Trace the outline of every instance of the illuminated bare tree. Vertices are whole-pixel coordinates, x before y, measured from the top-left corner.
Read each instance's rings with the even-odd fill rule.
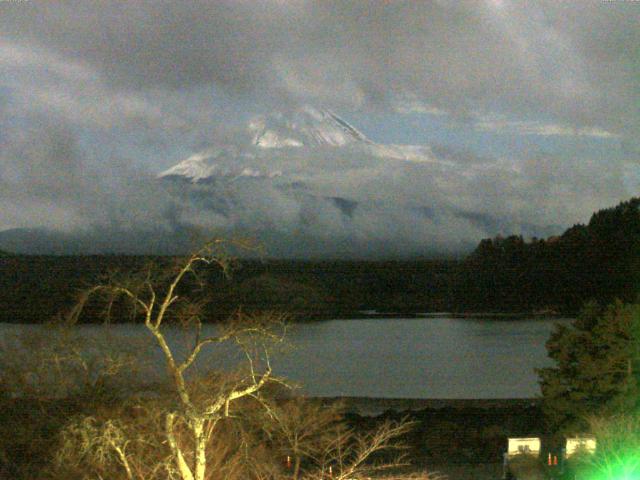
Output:
[[[208,478],[206,448],[219,421],[230,416],[230,404],[245,397],[256,397],[261,389],[270,382],[275,381],[269,361],[268,345],[283,340],[285,316],[278,314],[267,314],[248,316],[239,313],[218,329],[216,335],[203,337],[201,319],[205,302],[191,299],[189,289],[182,288],[189,277],[199,286],[204,285],[199,268],[213,265],[227,273],[232,261],[225,253],[226,241],[214,240],[176,265],[166,276],[154,277],[149,269],[140,277],[116,280],[112,279],[104,284],[94,286],[83,293],[79,301],[67,317],[72,322],[76,322],[90,298],[100,294],[106,297],[106,312],[110,313],[114,304],[121,299],[127,300],[133,307],[134,317],[140,318],[164,356],[171,387],[176,399],[175,407],[166,412],[164,419],[164,433],[178,478],[182,480],[204,480]],[[203,383],[190,381],[188,374],[205,348],[233,341],[245,353],[247,372],[242,375],[225,377],[225,381],[217,383],[217,387],[202,392]],[[188,328],[193,335],[193,342],[184,355],[178,355],[168,340],[164,328],[168,321],[177,321]],[[116,449],[116,453],[125,469],[124,452]],[[180,434],[185,428],[189,435]]]

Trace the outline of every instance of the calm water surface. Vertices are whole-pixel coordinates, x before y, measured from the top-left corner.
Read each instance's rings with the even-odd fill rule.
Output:
[[[296,325],[287,333],[291,348],[274,356],[272,362],[275,373],[298,383],[307,394],[314,396],[358,396],[388,398],[527,398],[536,396],[540,393],[534,368],[551,365],[546,355],[545,343],[557,320],[525,319],[514,320],[460,319],[443,317],[437,318],[336,320]],[[144,338],[149,333],[140,325],[109,326],[113,335],[121,342]],[[227,353],[205,357],[198,368],[219,364]],[[177,330],[168,334],[176,347],[185,343]],[[83,334],[93,335],[101,331],[95,326],[82,326]],[[0,325],[0,332],[12,330],[38,327]],[[159,366],[162,358],[150,343],[146,348],[156,356]],[[205,326],[212,334],[215,327]]]
[[[301,326],[290,333],[292,340],[301,349],[275,361],[276,368],[286,376],[301,382],[310,394],[321,396],[356,396],[414,398],[504,398],[533,397],[540,393],[534,368],[551,365],[546,355],[545,343],[556,321],[539,319],[510,321],[485,319],[479,320],[444,318],[414,319],[385,319],[339,320]]]

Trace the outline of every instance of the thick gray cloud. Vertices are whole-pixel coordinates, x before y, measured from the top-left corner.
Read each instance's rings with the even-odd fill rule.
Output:
[[[185,89],[212,84],[227,91],[286,100],[312,100],[327,104],[379,106],[396,102],[398,96],[415,95],[434,106],[463,116],[478,111],[502,110],[528,115],[546,115],[572,125],[638,133],[638,117],[634,107],[640,85],[639,30],[640,10],[632,2],[572,1],[512,2],[508,0],[415,2],[266,0],[120,2],[95,0],[73,0],[58,2],[32,0],[28,2],[4,2],[1,6],[0,31],[5,39],[40,46],[94,67],[106,83],[117,89]]]
[[[70,126],[35,117],[29,123],[30,127],[10,129],[1,145],[0,198],[16,227],[44,227],[76,236],[74,251],[165,252],[185,247],[189,232],[249,233],[265,241],[271,254],[290,256],[370,256],[458,252],[474,245],[481,238],[499,233],[545,235],[558,233],[577,219],[585,221],[590,212],[624,198],[629,193],[623,181],[624,162],[610,163],[605,174],[598,162],[564,162],[542,156],[523,160],[473,158],[473,153],[448,150],[441,161],[413,162],[378,157],[354,149],[257,149],[244,147],[240,144],[226,146],[233,153],[215,160],[221,172],[282,172],[273,178],[225,175],[209,183],[161,182],[122,159],[102,157],[103,164],[93,161]],[[242,135],[225,137],[239,141]]]
[[[127,160],[107,156],[99,162],[93,161],[79,143],[76,132],[60,118],[55,120],[39,115],[34,115],[28,118],[25,125],[11,126],[9,120],[0,115],[3,136],[0,140],[0,200],[4,207],[2,221],[14,227],[40,227],[69,232],[100,227],[109,227],[119,230],[162,228],[168,227],[165,218],[169,203],[165,193],[152,176],[133,166]]]

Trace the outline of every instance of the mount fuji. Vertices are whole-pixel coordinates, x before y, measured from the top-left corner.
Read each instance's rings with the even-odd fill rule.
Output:
[[[279,154],[298,156],[305,154],[323,152],[330,155],[340,151],[350,154],[370,155],[376,158],[414,162],[435,162],[431,148],[423,146],[378,144],[372,141],[356,128],[332,112],[309,106],[305,106],[286,113],[278,112],[256,116],[248,123],[243,144],[216,146],[197,153],[159,174],[159,178],[182,178],[194,183],[210,180],[216,177],[237,178],[241,177],[266,178],[282,177],[283,171],[268,163],[264,163],[269,158]]]
[[[308,106],[286,112],[275,112],[251,118],[238,142],[211,147],[195,154],[157,175],[180,205],[174,218],[179,226],[194,226],[221,231],[252,231],[267,244],[276,256],[395,256],[461,252],[469,249],[481,238],[501,231],[539,234],[541,229],[534,224],[526,225],[516,219],[488,214],[471,194],[476,177],[486,177],[485,165],[470,165],[445,155],[438,159],[429,146],[378,144],[333,112]]]
[[[85,228],[62,232],[43,229],[17,229],[0,232],[0,247],[15,252],[57,253],[183,253],[192,247],[194,237],[248,235],[261,240],[270,256],[285,258],[394,258],[421,255],[459,254],[471,249],[482,238],[500,233],[547,236],[558,230],[545,222],[544,212],[509,187],[515,181],[525,181],[517,169],[505,164],[509,159],[470,162],[464,155],[439,149],[435,152],[428,146],[401,145],[377,143],[333,112],[308,106],[253,117],[241,132],[194,154],[155,176],[121,188],[122,194],[114,198],[115,207],[98,209],[101,216],[87,214]],[[521,210],[511,210],[513,204],[522,205]],[[495,202],[503,194],[505,201]]]

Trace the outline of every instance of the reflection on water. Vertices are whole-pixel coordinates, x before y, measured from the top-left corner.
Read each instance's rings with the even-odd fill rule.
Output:
[[[527,398],[537,396],[539,391],[534,368],[550,365],[544,346],[556,320],[523,320],[511,321],[484,319],[479,320],[439,317],[435,318],[338,320],[295,325],[287,335],[292,348],[274,355],[272,362],[275,373],[298,383],[307,394],[314,396],[354,396],[400,398]],[[120,343],[143,338],[149,333],[140,325],[111,325],[110,330]],[[202,358],[198,368],[217,367],[228,364],[229,350],[219,351]],[[176,348],[183,350],[188,341],[177,329],[168,334]],[[147,349],[154,362],[160,367],[162,359],[154,344],[149,343]],[[0,325],[0,333],[22,329],[39,328],[31,326]],[[99,335],[100,327],[83,325],[83,335]],[[206,325],[203,334],[212,333],[215,327]]]

